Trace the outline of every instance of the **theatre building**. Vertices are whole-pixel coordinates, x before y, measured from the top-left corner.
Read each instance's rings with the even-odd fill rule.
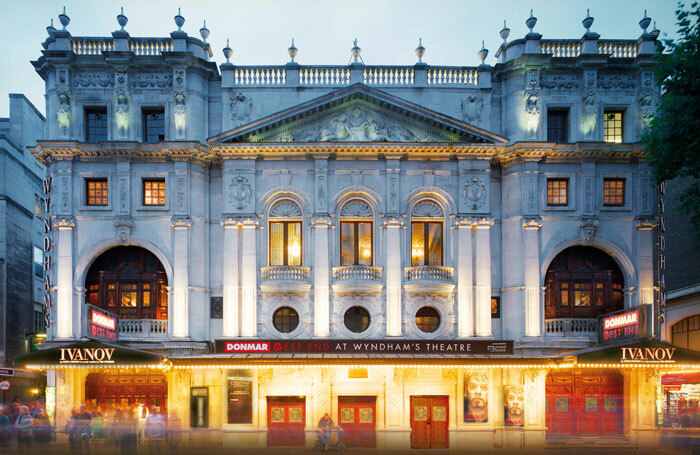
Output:
[[[120,14],[121,29],[101,38],[74,37],[68,29],[50,29],[34,68],[46,83],[47,136],[32,151],[47,167],[50,204],[46,225],[51,244],[46,297],[50,316],[49,339],[41,351],[18,360],[27,367],[47,371],[57,425],[64,425],[72,408],[86,401],[101,407],[156,406],[187,426],[186,441],[228,446],[314,446],[317,423],[326,412],[345,430],[347,445],[380,448],[452,448],[537,447],[571,437],[597,436],[634,445],[657,445],[679,394],[664,398],[668,384],[692,380],[700,364],[695,352],[659,342],[654,248],[657,193],[639,138],[660,97],[653,75],[660,43],[645,17],[640,38],[606,40],[590,30],[594,18],[585,18],[580,39],[545,39],[535,31],[536,17],[527,18],[528,35],[510,41],[505,27],[493,61],[482,48],[479,66],[432,67],[421,44],[415,66],[365,65],[358,42],[352,48],[350,65],[310,66],[294,62],[305,50],[289,47],[290,62],[274,66],[238,66],[228,45],[221,65],[214,62],[205,26],[197,39],[184,32],[184,16],[175,16],[176,31],[162,38],[131,37]]]

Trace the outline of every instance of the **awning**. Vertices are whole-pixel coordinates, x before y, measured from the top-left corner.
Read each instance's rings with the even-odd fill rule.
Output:
[[[700,367],[700,351],[691,350],[678,347],[668,343],[651,340],[633,340],[635,341],[611,345],[601,345],[563,354],[559,357],[575,356],[577,366],[596,365],[635,366],[680,367]]]
[[[14,360],[14,365],[35,369],[72,368],[89,367],[89,368],[102,367],[110,368],[115,367],[123,367],[158,366],[163,365],[166,360],[164,356],[149,352],[128,348],[122,346],[90,341],[86,341],[63,346],[51,347],[39,351],[17,356]]]

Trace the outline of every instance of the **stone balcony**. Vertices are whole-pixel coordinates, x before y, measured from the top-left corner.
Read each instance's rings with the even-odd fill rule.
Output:
[[[336,293],[376,293],[381,292],[383,285],[382,277],[383,271],[382,267],[359,265],[333,267],[332,271],[333,281],[332,289]]]
[[[569,338],[583,338],[592,340],[596,340],[598,332],[597,327],[597,318],[591,318],[579,319],[571,318],[562,318],[558,319],[545,319],[545,333],[547,337],[558,338],[556,337]]]
[[[415,266],[404,268],[405,276],[405,281],[404,288],[407,293],[451,293],[455,287],[454,280],[454,268],[443,266]]]
[[[135,341],[160,341],[168,339],[168,320],[148,319],[123,319],[118,322],[119,337],[120,341],[124,341],[128,340]]]
[[[260,268],[261,281],[260,288],[263,293],[274,294],[299,294],[308,293],[311,287],[310,280],[311,268],[302,266],[268,266]]]

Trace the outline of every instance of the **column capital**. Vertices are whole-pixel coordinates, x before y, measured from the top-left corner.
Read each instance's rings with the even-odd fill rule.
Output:
[[[400,216],[396,216],[392,217],[387,217],[384,219],[384,223],[385,227],[390,228],[398,228],[402,226],[403,226],[404,222],[403,218]]]
[[[483,229],[489,229],[495,222],[494,218],[490,216],[484,216],[482,217],[477,217],[473,218],[474,222],[474,224],[478,230],[480,228]]]
[[[332,223],[332,219],[328,216],[316,216],[311,219],[311,225],[315,227],[330,227]]]
[[[472,217],[457,217],[454,222],[455,226],[459,228],[470,228],[473,226],[474,222],[474,218]]]
[[[253,229],[257,227],[258,225],[258,220],[254,218],[251,218],[247,217],[245,218],[241,218],[239,221],[241,225],[242,225],[244,229],[248,228],[249,229]]]
[[[71,216],[57,216],[54,220],[53,224],[58,230],[65,229],[71,229],[75,228],[75,224],[76,222],[75,217]]]
[[[191,222],[191,218],[187,215],[175,215],[171,217],[171,227],[176,230],[185,230],[190,228]]]
[[[635,225],[638,230],[652,230],[658,225],[657,221],[653,218],[640,218],[636,220]]]
[[[543,223],[539,217],[529,217],[531,218],[527,218],[523,219],[523,229],[526,230],[539,230],[542,226]]]
[[[231,214],[222,214],[221,221],[220,219],[220,223],[224,228],[225,229],[236,229],[240,225],[240,221],[239,218]]]

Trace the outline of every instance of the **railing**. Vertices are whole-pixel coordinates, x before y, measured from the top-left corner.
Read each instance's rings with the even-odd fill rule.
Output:
[[[73,52],[77,55],[99,55],[104,51],[114,51],[114,39],[73,38],[72,45]]]
[[[572,319],[567,318],[563,319],[549,319],[545,320],[545,330],[547,335],[554,336],[593,336],[597,334],[597,319]]]
[[[130,42],[130,49],[136,56],[149,56],[160,55],[164,52],[169,52],[173,51],[173,44],[172,40],[152,39],[132,39]]]
[[[367,85],[398,86],[410,86],[414,84],[414,70],[410,67],[379,67],[366,67],[363,72],[363,83]]]
[[[432,67],[428,69],[427,76],[428,85],[435,86],[445,85],[456,86],[476,86],[478,83],[478,69],[451,67]]]
[[[241,86],[259,86],[284,85],[286,81],[286,70],[282,67],[255,67],[251,68],[238,68],[234,70],[234,84]]]
[[[600,54],[610,54],[610,57],[615,58],[635,58],[637,55],[637,45],[636,41],[622,40],[611,41],[605,40],[598,41],[598,49]]]
[[[269,266],[261,268],[261,277],[263,281],[278,281],[282,280],[295,281],[305,281],[309,279],[311,267],[295,266]]]
[[[580,55],[581,49],[581,42],[573,40],[541,40],[541,52],[544,54],[550,54],[554,57],[576,57]]]
[[[350,71],[348,67],[330,66],[324,66],[322,67],[301,67],[299,70],[299,84],[309,86],[335,86],[348,85],[350,82]]]
[[[166,338],[168,330],[168,320],[138,319],[124,319],[119,321],[118,326],[119,334],[120,338],[131,338],[135,339],[150,338]]]
[[[359,280],[360,281],[379,281],[382,277],[382,267],[367,266],[361,265],[354,265],[352,266],[347,266],[333,267],[332,271],[334,280],[339,281]]]
[[[454,270],[452,267],[438,266],[416,266],[414,267],[408,267],[404,268],[407,281],[451,281],[453,278]]]

